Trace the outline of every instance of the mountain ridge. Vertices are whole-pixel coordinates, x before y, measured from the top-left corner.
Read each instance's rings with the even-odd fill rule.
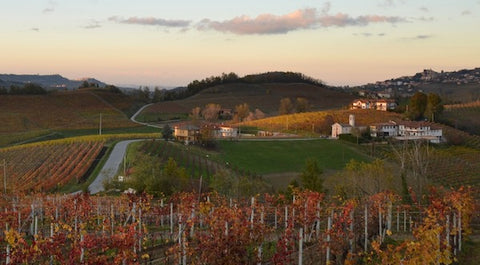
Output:
[[[103,87],[107,85],[107,84],[94,78],[84,78],[77,80],[72,80],[64,77],[59,74],[44,75],[34,74],[0,74],[0,86],[7,88],[11,86],[22,86],[29,83],[34,83],[39,85],[46,89],[50,90],[55,89],[77,89],[85,81],[91,84],[94,84]]]

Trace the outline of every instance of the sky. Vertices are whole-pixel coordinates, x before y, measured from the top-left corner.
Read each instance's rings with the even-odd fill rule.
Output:
[[[142,85],[170,87],[183,86],[194,80],[235,71],[240,76],[271,71],[294,71],[319,79],[330,85],[359,85],[417,73],[425,69],[452,71],[480,67],[480,0],[346,0],[328,1],[306,0],[134,0],[0,0],[0,73],[25,74],[60,74],[71,79],[93,77],[109,84],[136,86]]]

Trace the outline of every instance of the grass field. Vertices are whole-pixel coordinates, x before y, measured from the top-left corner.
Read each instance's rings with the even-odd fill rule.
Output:
[[[297,141],[293,140],[283,141],[219,141],[219,154],[217,158],[228,164],[232,167],[237,167],[250,172],[263,175],[267,174],[285,172],[299,172],[303,169],[306,159],[313,158],[317,160],[319,166],[325,170],[339,170],[343,168],[346,163],[353,159],[360,161],[370,161],[369,157],[359,152],[346,143],[338,141],[322,139],[312,140]]]

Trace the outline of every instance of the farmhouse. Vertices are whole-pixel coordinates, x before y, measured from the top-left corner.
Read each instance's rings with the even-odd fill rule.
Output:
[[[236,127],[229,126],[225,125],[221,125],[217,127],[216,136],[218,138],[235,138],[239,136],[239,129]]]
[[[389,121],[391,122],[374,124],[370,126],[370,133],[372,137],[393,137],[398,140],[417,140],[422,139],[427,140],[433,143],[439,143],[443,140],[442,135],[442,129],[425,122],[405,121],[399,122]]]
[[[370,126],[370,135],[373,137],[388,137],[397,136],[398,134],[398,126],[396,122],[390,121],[391,122],[383,123],[379,123],[371,125]]]
[[[195,143],[199,141],[200,135],[200,128],[197,126],[190,124],[180,124],[174,126],[174,136],[177,141],[185,142],[185,144]]]
[[[398,135],[395,139],[402,140],[412,140],[423,139],[428,140],[433,143],[439,143],[443,140],[442,137],[442,129],[425,122],[404,121],[404,122],[399,123],[398,128]]]
[[[357,130],[362,131],[366,129],[366,127],[362,126],[356,126],[355,123],[355,117],[352,113],[349,116],[349,124],[335,123],[332,126],[332,132],[331,137],[333,138],[337,138],[342,134],[351,134],[354,129],[359,129]]]
[[[397,105],[395,101],[390,99],[381,99],[377,100],[371,99],[357,99],[352,102],[352,106],[351,109],[374,109],[382,111],[386,111],[396,109]]]

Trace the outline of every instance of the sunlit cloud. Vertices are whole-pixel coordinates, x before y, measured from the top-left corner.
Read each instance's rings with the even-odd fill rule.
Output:
[[[220,21],[213,21],[209,19],[205,19],[196,25],[198,30],[214,30],[222,32],[228,32],[241,35],[252,34],[284,34],[292,31],[304,29],[309,29],[321,27],[328,27],[365,26],[371,23],[393,23],[407,22],[406,18],[375,15],[369,15],[356,17],[352,17],[347,14],[339,13],[335,15],[331,15],[327,14],[330,7],[328,2],[320,13],[314,8],[310,8],[298,10],[285,15],[262,14],[254,18],[247,16],[240,16],[230,20]]]
[[[190,25],[191,21],[185,20],[169,20],[160,18],[148,17],[136,17],[124,18],[116,16],[112,16],[107,20],[115,22],[118,23],[125,24],[148,25],[153,26],[176,27],[187,27]]]
[[[295,30],[311,28],[317,24],[316,9],[308,9],[298,10],[288,14],[280,16],[269,14],[262,14],[254,18],[247,16],[242,16],[234,18],[230,20],[222,21],[212,21],[208,19],[204,19],[197,25],[197,29],[202,30],[206,30],[210,29],[223,32],[229,32],[242,35],[243,34],[283,34]]]

